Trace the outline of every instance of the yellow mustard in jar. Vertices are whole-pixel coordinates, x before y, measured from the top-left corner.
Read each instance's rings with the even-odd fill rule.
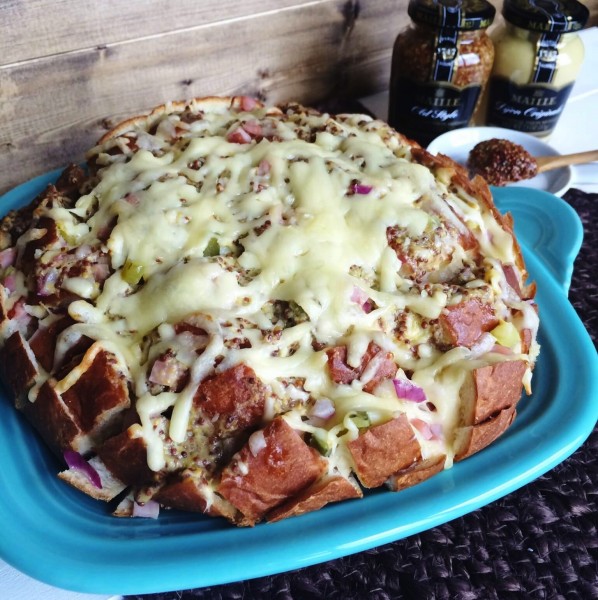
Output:
[[[584,55],[583,43],[576,32],[584,26],[588,18],[588,9],[576,0],[505,0],[503,11],[505,25],[494,34],[495,58],[489,85],[489,95],[487,119],[489,124],[526,132],[538,136],[546,136],[552,132],[562,112],[582,63]]]
[[[447,131],[467,126],[471,120],[491,71],[494,53],[492,43],[485,30],[494,21],[495,8],[485,0],[409,0],[408,13],[412,21],[411,26],[399,34],[394,44],[391,71],[389,109],[389,122],[394,128],[423,145],[427,145],[434,138]]]

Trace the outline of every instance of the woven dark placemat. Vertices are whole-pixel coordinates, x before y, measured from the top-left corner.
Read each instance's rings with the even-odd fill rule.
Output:
[[[356,599],[387,600],[404,598],[422,600],[505,600],[524,598],[531,600],[598,600],[598,427],[581,448],[553,470],[521,489],[465,516],[414,536],[361,553],[292,572],[232,584],[159,594],[127,597],[133,600],[246,600],[257,599],[298,600],[319,599],[334,600]],[[575,265],[569,298],[596,344],[598,333],[598,195],[569,190],[565,198],[577,211],[584,223],[585,239]]]

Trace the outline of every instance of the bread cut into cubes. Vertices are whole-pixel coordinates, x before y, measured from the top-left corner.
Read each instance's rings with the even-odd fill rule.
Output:
[[[120,417],[124,411],[130,407],[127,378],[115,357],[98,344],[94,344],[80,359],[80,363],[61,382],[51,378],[45,381],[39,389],[34,403],[25,403],[23,410],[47,443],[58,451],[70,448],[82,454],[88,454],[110,433],[118,430],[120,426]]]
[[[95,485],[83,471],[71,468],[58,473],[58,477],[81,491],[97,499],[105,501],[111,501],[127,488],[126,484],[115,477],[113,473],[101,460],[97,455],[89,459],[89,465],[97,474],[101,482],[101,486]]]
[[[287,424],[283,418],[278,417],[263,430],[254,433],[245,446],[234,456],[229,464],[223,471],[217,492],[237,508],[249,525],[260,520],[271,510],[296,495],[321,477],[326,467],[326,462],[315,449],[306,444],[299,434]]]
[[[416,461],[404,469],[398,471],[388,478],[386,482],[387,486],[394,491],[399,491],[422,482],[444,469],[446,459],[446,455],[438,455],[425,459]]]
[[[361,483],[368,488],[380,487],[392,475],[411,466],[421,460],[421,447],[415,436],[414,431],[406,415],[402,415],[383,424],[372,426],[354,440],[348,443],[348,448],[354,463],[354,470]]]
[[[363,494],[358,484],[351,476],[331,475],[327,474],[307,488],[267,514],[267,521],[274,522],[286,518],[318,510],[330,503],[355,498],[361,498]]]
[[[523,389],[529,394],[537,352],[538,309],[509,215],[501,216],[483,179],[473,178],[446,156],[434,156],[382,122],[363,115],[321,113],[294,103],[269,108],[249,97],[211,98],[169,103],[116,125],[88,152],[86,169],[72,166],[26,206],[9,212],[0,223],[0,377],[7,392],[50,448],[68,464],[57,476],[88,495],[107,502],[114,516],[156,516],[158,507],[223,518],[240,527],[279,521],[367,495],[367,489],[382,487],[397,491],[423,482],[494,442],[512,424]]]
[[[461,460],[487,446],[502,434],[508,427],[515,417],[516,412],[515,408],[522,394],[522,382],[527,366],[524,360],[511,360],[477,368],[467,375],[461,389],[461,417],[455,440],[455,460]]]

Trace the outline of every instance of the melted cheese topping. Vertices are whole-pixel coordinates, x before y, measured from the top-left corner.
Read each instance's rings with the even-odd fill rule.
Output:
[[[218,110],[187,118],[178,111],[142,124],[94,149],[91,154],[99,169],[94,187],[69,210],[50,212],[73,247],[99,248],[109,259],[109,277],[99,286],[85,274],[66,279],[61,287],[80,297],[69,305],[69,314],[77,323],[59,335],[57,357],[83,334],[112,350],[125,362],[137,395],[136,407],[141,419],[140,433],[148,445],[148,466],[157,471],[168,467],[172,447],[187,448],[210,430],[192,425],[193,399],[202,381],[210,374],[241,363],[251,367],[270,392],[266,404],[267,419],[282,412],[292,425],[313,435],[328,448],[331,467],[348,475],[352,467],[345,444],[359,435],[356,415],[366,414],[370,424],[381,423],[401,413],[444,429],[431,440],[414,427],[424,455],[446,454],[449,465],[459,408],[459,391],[471,352],[461,347],[447,353],[438,339],[438,318],[445,309],[470,293],[486,294],[503,320],[519,320],[518,328],[538,329],[536,313],[518,298],[509,300],[502,266],[515,264],[514,242],[486,207],[462,190],[451,191],[450,178],[411,161],[409,146],[381,123],[360,115],[335,118],[290,108],[286,113],[258,108],[253,113]],[[358,368],[372,342],[393,356],[395,361],[425,393],[429,403],[417,404],[398,397],[390,380],[367,392],[362,388],[376,376],[377,363],[373,360],[351,384],[334,383],[327,361],[326,347],[347,346],[347,365]],[[180,392],[151,382],[152,367],[167,350],[188,372],[188,381]],[[193,322],[207,335],[198,350],[190,336],[175,332],[180,322]],[[318,399],[332,400],[335,415],[322,421],[310,413]],[[474,234],[481,254],[462,248],[461,235]],[[167,413],[167,433],[158,433]],[[61,389],[69,386],[69,377],[59,383]],[[239,128],[247,141],[238,144]]]

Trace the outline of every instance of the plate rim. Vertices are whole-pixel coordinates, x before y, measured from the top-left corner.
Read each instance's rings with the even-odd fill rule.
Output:
[[[185,550],[195,550],[197,555],[157,563],[148,552],[158,546],[172,551],[181,536],[171,528],[180,523],[167,515],[163,522],[122,521],[109,516],[111,532],[117,530],[123,537],[101,538],[103,519],[98,517],[96,502],[71,489],[60,499],[70,502],[63,506],[48,504],[47,527],[55,527],[56,519],[70,518],[69,527],[86,526],[74,539],[63,539],[66,529],[45,531],[67,555],[52,559],[47,549],[34,547],[41,533],[35,531],[35,516],[23,511],[27,507],[43,512],[44,506],[16,507],[14,496],[0,498],[0,516],[5,516],[5,534],[0,541],[0,556],[14,567],[35,578],[58,587],[87,593],[151,593],[221,584],[287,571],[362,551],[412,535],[459,517],[510,493],[545,473],[573,453],[588,437],[598,416],[598,357],[583,324],[547,264],[528,247],[524,235],[520,240],[527,265],[534,278],[542,281],[538,294],[539,309],[549,311],[554,301],[559,308],[559,317],[574,325],[570,338],[576,342],[574,351],[588,357],[578,372],[560,377],[559,386],[587,384],[593,402],[583,402],[567,434],[550,443],[550,452],[545,449],[539,462],[526,457],[523,472],[515,465],[500,469],[501,481],[480,467],[490,464],[497,453],[512,452],[527,446],[517,423],[490,447],[429,480],[396,495],[388,491],[375,492],[362,500],[335,504],[313,513],[272,524],[261,524],[250,530],[233,528],[196,530],[191,517],[181,520],[182,525],[190,524],[191,531],[183,537]],[[7,418],[0,420],[0,433],[7,433],[7,423],[27,439],[35,435],[3,394],[0,410]],[[99,564],[85,555],[73,553],[73,547],[84,547],[88,552],[90,543],[97,558],[107,560],[122,559],[123,552],[132,553],[130,564]],[[49,457],[38,439],[27,451],[31,469]],[[248,537],[259,550],[256,560],[247,560],[247,555],[238,550]],[[425,509],[436,508],[425,514],[406,506],[412,520],[402,520],[406,504],[415,500]],[[322,522],[331,528],[328,535],[333,547],[320,547]],[[17,518],[9,519],[18,508],[28,528],[29,542]],[[466,481],[471,472],[477,473],[484,486]],[[551,316],[541,327],[542,335],[555,334],[545,329],[556,317]],[[215,556],[202,563],[202,554],[210,546]],[[531,428],[529,434],[535,444],[543,432]],[[381,523],[379,511],[395,519],[392,523]],[[64,485],[46,472],[43,482]],[[0,435],[0,449],[8,450],[6,435]],[[51,174],[32,180],[38,188]],[[356,530],[348,531],[344,520],[359,517],[349,525]],[[5,468],[0,468],[0,481],[6,482]],[[521,411],[521,416],[533,400],[532,395]],[[0,466],[5,464],[7,454],[1,453]],[[229,544],[236,550],[232,553],[221,546]],[[440,492],[443,501],[429,495]],[[20,545],[11,544],[19,533]],[[23,194],[28,190],[27,183],[20,187]],[[0,200],[2,210],[6,194]],[[219,567],[217,560],[225,560]]]
[[[427,150],[433,154],[444,153],[441,148],[435,148],[443,140],[450,139],[464,133],[474,133],[479,132],[482,134],[477,141],[483,141],[495,137],[500,137],[521,144],[521,140],[527,140],[539,143],[546,147],[552,153],[549,155],[559,156],[562,154],[553,146],[542,138],[536,137],[528,133],[502,127],[488,126],[475,126],[452,130],[444,133],[438,136],[427,146]],[[527,189],[537,189],[554,195],[558,197],[562,195],[570,186],[573,179],[573,170],[572,166],[561,167],[557,171],[563,172],[563,182],[560,186],[553,189],[549,189],[529,188],[525,185],[525,181],[520,181],[505,187],[509,188],[515,186],[524,187]],[[494,189],[502,189],[495,186],[490,186]]]

